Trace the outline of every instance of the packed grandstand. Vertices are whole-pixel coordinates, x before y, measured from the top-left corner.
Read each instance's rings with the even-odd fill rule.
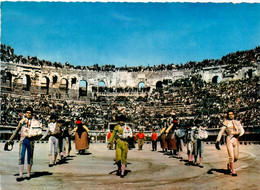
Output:
[[[113,65],[98,66],[97,64],[92,66],[74,66],[67,63],[63,65],[57,62],[53,63],[45,60],[40,60],[36,57],[25,57],[21,55],[15,55],[12,47],[1,44],[1,61],[35,65],[42,66],[42,65],[53,66],[62,68],[66,67],[83,70],[86,69],[91,70],[113,72],[117,70],[125,70],[129,72],[141,72],[145,70],[158,71],[162,70],[181,69],[192,69],[194,75],[174,81],[165,81],[162,88],[142,91],[142,96],[124,96],[125,90],[123,90],[116,96],[97,95],[96,97],[92,97],[87,101],[81,101],[65,100],[57,98],[39,97],[32,97],[21,94],[17,94],[11,91],[1,91],[1,126],[17,126],[18,121],[22,118],[24,108],[30,105],[35,109],[35,116],[46,126],[50,116],[53,113],[66,120],[72,125],[79,116],[85,124],[87,124],[90,130],[95,130],[106,131],[110,123],[116,115],[122,114],[126,115],[129,122],[135,131],[141,128],[146,131],[153,129],[159,130],[166,125],[170,118],[177,118],[180,125],[184,128],[192,124],[195,118],[199,118],[203,120],[203,125],[209,128],[219,128],[225,116],[227,109],[232,108],[236,111],[238,118],[246,128],[259,128],[259,76],[255,76],[251,74],[246,78],[239,80],[222,81],[217,83],[206,83],[196,71],[207,66],[225,66],[226,74],[230,74],[235,73],[244,67],[259,67],[260,59],[260,47],[250,50],[244,51],[240,51],[223,56],[220,60],[205,60],[201,62],[191,62],[181,65],[174,64],[143,67],[124,67],[118,68]],[[4,70],[1,70],[1,85],[5,79]]]

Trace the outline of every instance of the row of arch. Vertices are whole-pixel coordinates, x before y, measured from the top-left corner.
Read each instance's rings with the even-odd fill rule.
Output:
[[[79,87],[80,95],[82,96],[87,95],[87,92],[88,84],[86,80],[81,80],[79,83]],[[69,83],[68,79],[63,78],[61,81],[59,88],[62,92],[68,93],[69,87]],[[23,89],[29,91],[31,86],[31,79],[30,75],[24,75],[23,80]],[[45,88],[47,94],[49,93],[50,83],[50,79],[46,76],[42,78],[46,80],[44,81],[42,81],[41,84],[41,89],[44,90]],[[9,86],[12,87],[12,76],[10,72],[8,72],[7,75],[7,79],[9,82]],[[212,82],[214,83],[218,83],[220,82],[220,78],[219,76],[215,76],[212,78]],[[156,84],[156,89],[162,88],[163,87],[163,83],[162,81],[158,81]],[[146,88],[144,87],[146,86],[144,82],[139,82],[138,87],[138,89]],[[106,83],[103,81],[99,81],[98,86],[99,87],[106,87]],[[53,84],[57,83],[57,76],[53,76],[53,80],[52,82]],[[76,78],[72,78],[71,84],[76,84]]]
[[[40,90],[41,90],[41,94],[49,94],[50,84],[54,85],[58,82],[58,78],[55,74],[53,77],[52,75],[52,82],[51,79],[49,77],[45,76],[41,79]],[[79,83],[79,96],[87,96],[88,92],[88,82],[85,80],[80,80]],[[23,90],[28,91],[30,91],[31,87],[31,82],[32,80],[30,75],[25,74],[22,78],[22,85]],[[69,89],[69,80],[64,78],[62,78],[59,85],[58,90],[59,88],[60,93],[68,93]],[[10,71],[5,74],[4,81],[4,83],[8,83],[8,87],[13,88],[13,76]],[[103,88],[106,87],[106,83],[102,80],[98,82],[98,86],[99,88]],[[140,82],[138,85],[138,89],[146,88],[144,87],[146,86],[144,82]],[[77,83],[77,78],[75,77],[71,79],[71,86]]]
[[[54,85],[58,82],[58,78],[55,74],[53,77],[52,75],[52,82],[49,77],[45,76],[42,78],[40,86],[41,94],[49,94],[50,84]],[[67,94],[69,90],[69,83],[71,84],[71,86],[77,83],[77,78],[75,77],[70,79],[72,80],[69,82],[69,80],[65,78],[62,78],[58,87],[59,91],[63,94]],[[79,89],[78,87],[79,92],[79,96],[87,96],[88,94],[88,82],[85,80],[80,80],[79,83]],[[23,90],[30,91],[31,85],[31,76],[27,74],[25,74],[22,79]],[[5,82],[7,82],[10,88],[13,88],[13,83],[12,85],[13,80],[13,76],[12,76],[11,72],[7,72],[4,78]],[[101,89],[107,87],[107,86],[104,80],[100,80],[98,83],[98,89]],[[164,88],[163,87],[164,81],[157,81],[156,85],[156,89]],[[221,79],[220,77],[216,75],[212,79],[212,83],[219,83]],[[142,89],[146,88],[146,84],[142,81],[138,83],[138,89]],[[248,73],[252,75],[252,70],[251,73]]]
[[[103,81],[99,81],[98,86],[99,87],[106,87],[106,83]],[[144,82],[139,82],[138,86],[139,90],[141,88],[145,88],[145,86],[146,86]]]
[[[86,80],[80,80],[79,83],[79,96],[87,96],[88,92],[88,84]],[[61,93],[68,93],[69,89],[69,83],[68,79],[66,79],[62,78],[60,84],[59,89]],[[46,81],[41,83],[41,89],[44,90],[45,88],[45,94],[49,94],[50,80],[48,77],[44,77],[44,78]],[[99,88],[101,92],[101,89],[106,87],[106,83],[103,81],[99,81],[98,84],[98,90]],[[22,81],[24,81],[24,85],[28,87],[26,88],[29,89],[30,81],[29,83],[28,76],[25,77],[27,78]],[[140,89],[145,88],[145,84],[144,82],[140,82],[138,85],[138,89]],[[76,84],[77,79],[76,78],[72,78],[71,84]]]

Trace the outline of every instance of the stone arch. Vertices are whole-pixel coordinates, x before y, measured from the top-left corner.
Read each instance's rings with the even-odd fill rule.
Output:
[[[31,80],[30,75],[24,75],[23,80],[22,79],[23,90],[28,91],[30,91],[31,84]]]
[[[98,87],[98,91],[101,92],[105,92],[106,84],[102,79],[100,82],[99,80]]]
[[[139,82],[138,86],[138,90],[139,92],[144,90],[145,86],[145,83],[141,81],[142,82]]]
[[[12,88],[12,76],[11,72],[7,72],[6,75],[6,82],[9,87]]]
[[[77,79],[78,78],[74,77],[72,78],[71,79],[71,86],[75,85],[77,83]]]
[[[62,79],[61,80],[59,88],[61,93],[66,93],[67,95],[68,91],[68,87],[69,83],[67,79],[64,78]]]
[[[57,75],[53,75],[52,78],[52,83],[53,85],[57,83],[58,82],[58,78]]]
[[[162,89],[163,85],[162,81],[158,81],[156,84],[156,89]]]
[[[253,70],[251,69],[249,69],[247,73],[247,74],[250,80],[253,76]]]
[[[138,86],[139,90],[141,88],[145,88],[145,83],[143,82],[139,82]]]
[[[212,83],[216,83],[215,84],[220,82],[220,77],[216,75],[216,77],[215,75],[212,79]]]
[[[41,84],[41,93],[44,94],[49,94],[49,90],[50,80],[49,78],[45,76],[46,77],[43,77]]]
[[[87,96],[87,88],[88,84],[86,80],[81,80],[79,83],[79,96]]]

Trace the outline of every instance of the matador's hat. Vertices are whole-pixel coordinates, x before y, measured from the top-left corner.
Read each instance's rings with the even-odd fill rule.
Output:
[[[4,150],[7,151],[11,151],[13,149],[13,145],[14,143],[12,140],[10,143],[6,142],[4,146]]]

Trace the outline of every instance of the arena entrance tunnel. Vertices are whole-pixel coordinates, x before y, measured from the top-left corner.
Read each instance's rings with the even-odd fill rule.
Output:
[[[218,76],[214,76],[212,79],[212,83],[214,83],[215,84],[220,82],[220,77]]]

